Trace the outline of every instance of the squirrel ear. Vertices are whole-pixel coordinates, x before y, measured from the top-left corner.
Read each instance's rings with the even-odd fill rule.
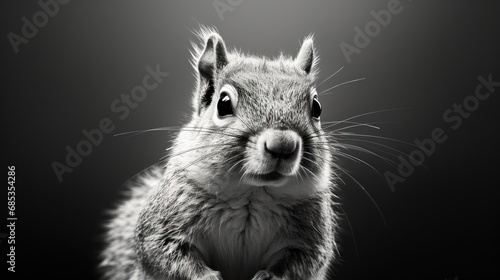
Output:
[[[198,69],[201,76],[205,79],[210,80],[214,79],[215,72],[223,68],[228,62],[226,50],[224,42],[219,35],[214,33],[210,35],[206,41],[204,50],[198,62]]]
[[[206,38],[205,47],[198,61],[198,70],[200,79],[198,88],[200,92],[197,104],[198,113],[200,113],[201,109],[209,105],[212,101],[212,97],[215,91],[214,86],[216,73],[224,67],[228,63],[225,43],[217,33],[211,33]]]
[[[197,65],[199,76],[199,88],[200,93],[196,100],[196,106],[199,114],[202,108],[207,106],[211,103],[214,92],[215,74],[226,65],[228,64],[227,54],[224,42],[220,36],[217,33],[213,32],[204,38],[206,38],[205,46],[198,60]]]
[[[295,60],[295,63],[303,70],[308,74],[309,74],[315,65],[316,63],[316,56],[313,44],[313,40],[311,36],[305,38],[303,42],[299,52]]]

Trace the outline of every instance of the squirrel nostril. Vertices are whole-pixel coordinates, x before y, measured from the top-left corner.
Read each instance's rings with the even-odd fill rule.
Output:
[[[264,146],[265,150],[270,154],[275,157],[280,157],[285,158],[293,154],[297,149],[297,141],[291,140],[293,141],[280,141],[277,139],[270,139],[267,141],[265,141]]]
[[[262,133],[258,140],[259,150],[266,155],[275,158],[285,159],[290,162],[294,162],[294,160],[298,158],[299,151],[301,150],[302,142],[300,136],[296,132],[291,130],[273,129],[268,129]]]

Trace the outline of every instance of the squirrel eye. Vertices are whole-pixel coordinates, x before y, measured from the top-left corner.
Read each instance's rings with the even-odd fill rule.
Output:
[[[222,92],[220,96],[220,98],[217,105],[218,115],[222,117],[224,116],[233,115],[233,109],[231,99],[228,93],[226,92]]]
[[[317,97],[314,97],[312,105],[312,116],[317,119],[319,119],[320,115],[321,115],[322,109],[321,105]]]

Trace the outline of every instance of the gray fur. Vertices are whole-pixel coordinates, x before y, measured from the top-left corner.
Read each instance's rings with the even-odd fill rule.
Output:
[[[191,121],[183,127],[173,143],[166,166],[155,169],[132,186],[128,199],[112,212],[113,218],[108,225],[107,242],[101,265],[107,279],[118,280],[127,279],[326,279],[329,266],[336,256],[335,233],[337,226],[333,205],[332,157],[319,123],[311,118],[311,103],[317,69],[317,55],[311,37],[306,38],[296,59],[281,55],[275,59],[263,58],[242,54],[236,51],[227,52],[224,42],[214,30],[202,29],[199,34],[204,46],[194,46],[192,63],[198,76],[193,101],[194,110]],[[280,187],[252,186],[247,183],[251,175],[268,163],[259,150],[262,132],[285,129],[301,136],[300,165],[294,177]],[[219,89],[228,84],[237,89],[236,117],[217,118],[217,102],[220,96]]]

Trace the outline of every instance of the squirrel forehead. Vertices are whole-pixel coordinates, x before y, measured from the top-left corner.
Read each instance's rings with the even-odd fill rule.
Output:
[[[236,72],[245,71],[258,73],[263,74],[277,74],[292,75],[300,77],[305,77],[314,78],[314,75],[310,75],[306,74],[303,70],[298,67],[292,58],[281,55],[276,58],[272,59],[266,57],[262,57],[250,56],[239,54],[229,54],[229,63],[225,67],[227,72]]]
[[[225,83],[229,83],[236,87],[238,87],[248,91],[258,87],[262,89],[266,88],[272,91],[281,89],[291,91],[304,91],[309,92],[309,89],[314,85],[315,79],[314,75],[308,75],[296,66],[291,59],[281,58],[274,60],[270,60],[265,58],[249,57],[238,57],[238,59],[230,59],[230,61],[222,71],[218,81],[220,86]]]

